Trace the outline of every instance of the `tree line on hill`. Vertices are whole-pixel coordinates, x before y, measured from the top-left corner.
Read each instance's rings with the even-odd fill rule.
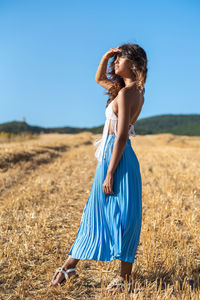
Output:
[[[200,136],[200,114],[192,114],[188,115],[180,114],[181,115],[165,114],[167,115],[162,115],[145,118],[138,120],[135,125],[135,129],[136,135],[154,134],[165,133],[171,133],[177,135]],[[9,122],[0,124],[0,132],[9,132],[14,134],[27,133],[37,134],[44,133],[69,133],[73,134],[82,132],[87,131],[91,132],[95,134],[101,134],[103,130],[103,125],[96,127],[86,128],[72,127],[68,126],[62,127],[47,128],[38,126],[34,126],[30,125],[23,121],[13,121]]]

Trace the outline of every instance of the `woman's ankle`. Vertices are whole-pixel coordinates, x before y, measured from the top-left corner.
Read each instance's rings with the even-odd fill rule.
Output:
[[[72,268],[76,268],[76,266],[79,260],[74,259],[69,256],[68,258],[64,263],[62,267],[64,270],[71,269]]]
[[[130,279],[130,275],[127,275],[123,276],[119,276],[119,279],[123,281],[123,282],[128,281],[129,282],[131,278]]]
[[[76,269],[76,266],[69,264],[65,264],[67,263],[63,264],[62,269],[65,271],[70,270],[68,269]],[[67,274],[71,275],[69,274],[74,274],[77,272],[74,270],[72,271],[71,271]]]

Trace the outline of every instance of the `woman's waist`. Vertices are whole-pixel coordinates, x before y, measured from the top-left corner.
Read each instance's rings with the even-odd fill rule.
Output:
[[[113,139],[114,140],[118,137],[113,133],[109,133],[111,134],[107,134],[107,136],[106,140],[107,140],[110,139],[108,140]],[[126,143],[132,144],[131,143],[131,141],[129,135],[126,141]]]

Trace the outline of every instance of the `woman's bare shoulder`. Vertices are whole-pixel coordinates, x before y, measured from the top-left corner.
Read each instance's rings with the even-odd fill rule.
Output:
[[[126,104],[131,106],[129,107],[136,107],[134,106],[142,107],[144,103],[144,95],[141,93],[140,92],[136,86],[130,88],[128,87],[124,87],[118,92],[123,94],[123,97],[125,101],[126,102],[128,103]]]

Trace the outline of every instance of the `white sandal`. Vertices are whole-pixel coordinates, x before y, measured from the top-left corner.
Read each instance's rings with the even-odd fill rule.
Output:
[[[59,283],[58,284],[62,286],[63,285],[64,285],[66,281],[69,277],[68,273],[69,273],[76,270],[75,268],[72,268],[65,271],[62,267],[59,267],[56,271],[54,275],[53,274],[52,283],[56,278],[57,276],[60,272],[64,274],[65,275],[65,279],[64,277],[63,280]],[[78,277],[78,274],[74,275],[77,277]]]
[[[125,288],[125,284],[122,279],[121,281],[119,278],[115,278],[117,279],[112,280],[110,284],[107,286],[106,290],[107,292],[111,290],[112,288],[120,286],[120,287]],[[130,289],[132,285],[132,280],[130,280],[130,282],[128,284],[128,289],[130,292]]]

